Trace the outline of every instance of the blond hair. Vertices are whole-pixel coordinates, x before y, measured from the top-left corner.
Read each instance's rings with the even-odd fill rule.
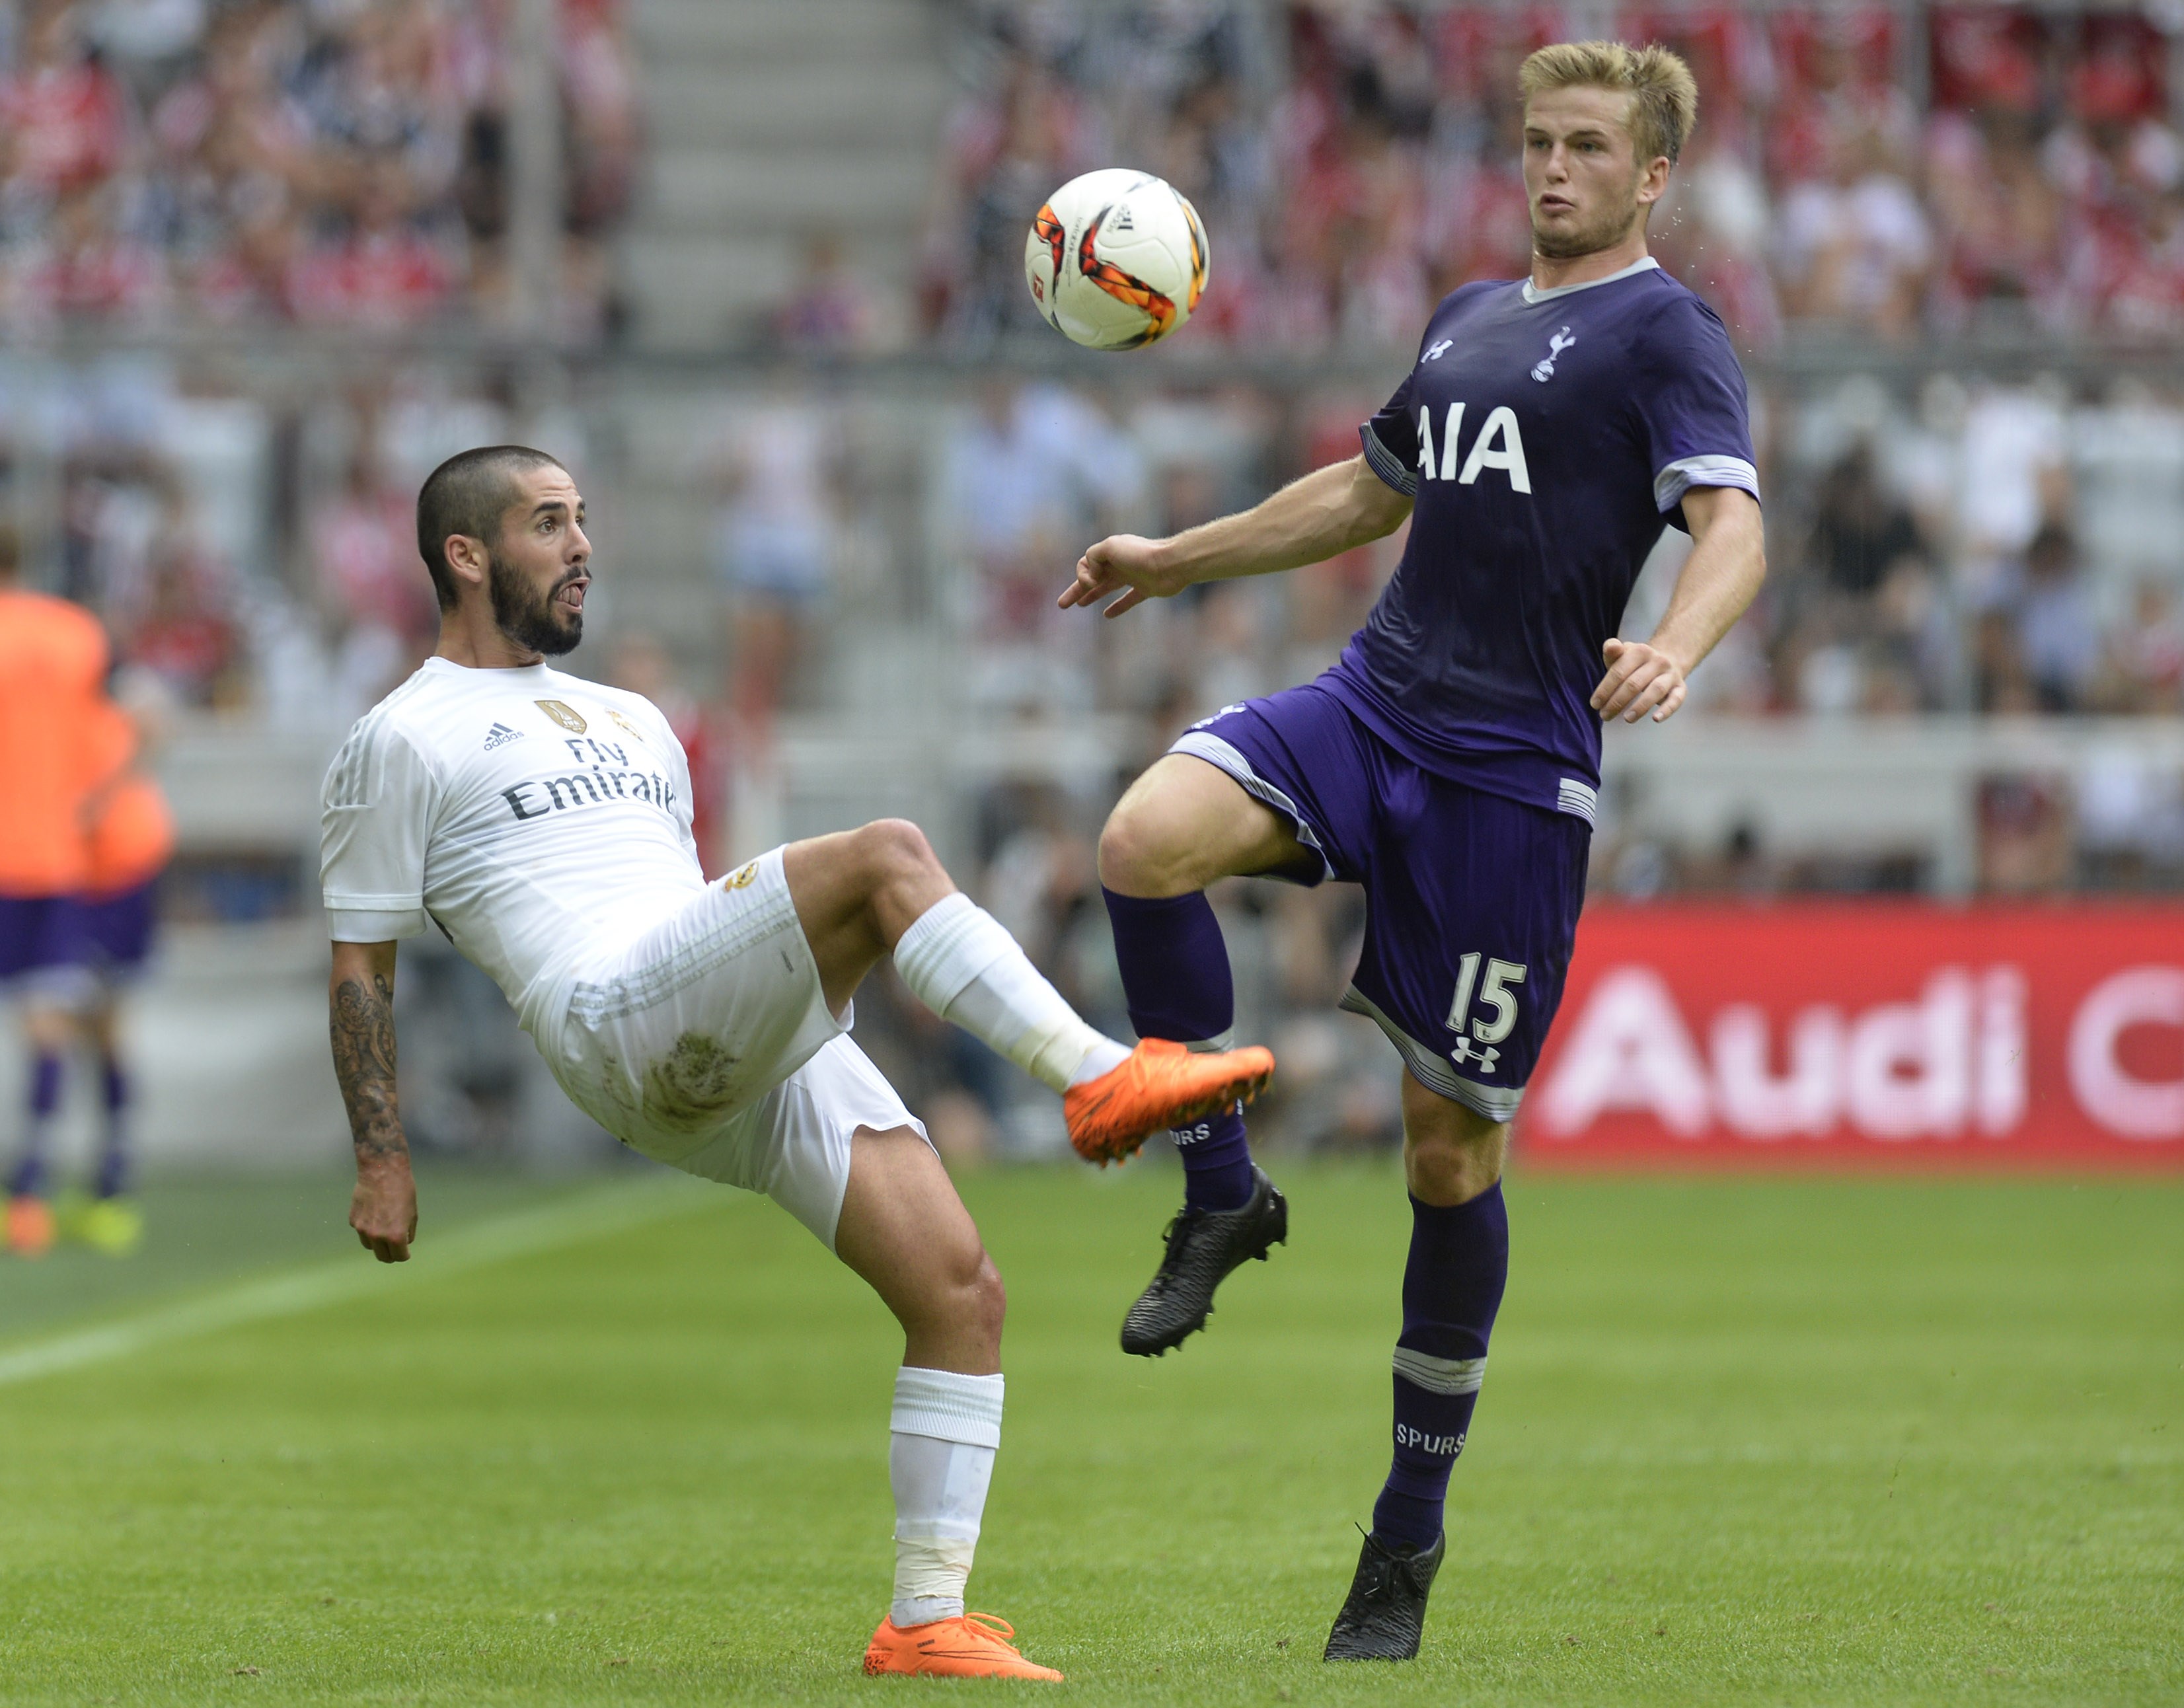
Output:
[[[1534,52],[1521,64],[1518,80],[1519,92],[1526,102],[1542,92],[1569,87],[1595,87],[1633,96],[1629,122],[1640,166],[1664,155],[1674,164],[1696,125],[1698,92],[1688,64],[1674,53],[1657,44],[1635,49],[1618,42],[1591,41],[1552,44]]]

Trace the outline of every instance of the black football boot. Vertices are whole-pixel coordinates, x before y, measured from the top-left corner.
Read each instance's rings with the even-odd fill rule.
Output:
[[[1427,1550],[1385,1543],[1368,1533],[1349,1594],[1333,1626],[1323,1655],[1325,1661],[1412,1660],[1418,1651],[1429,1588],[1446,1555],[1445,1532]]]
[[[1127,1353],[1150,1356],[1163,1355],[1205,1326],[1217,1286],[1247,1259],[1266,1260],[1273,1244],[1286,1243],[1288,1223],[1286,1200],[1263,1171],[1253,1166],[1253,1193],[1245,1205],[1231,1212],[1183,1209],[1165,1231],[1166,1252],[1156,1276],[1127,1314],[1121,1332],[1121,1345]]]

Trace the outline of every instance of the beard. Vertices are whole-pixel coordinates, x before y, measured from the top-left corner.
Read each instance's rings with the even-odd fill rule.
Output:
[[[1535,220],[1533,226],[1533,246],[1535,254],[1550,260],[1572,259],[1608,248],[1623,238],[1639,214],[1635,194],[1637,178],[1634,174],[1625,198],[1618,198],[1576,228],[1552,232],[1542,231]]]
[[[564,656],[580,644],[582,631],[582,612],[564,612],[554,604],[558,593],[580,577],[581,571],[571,570],[543,595],[535,593],[531,583],[488,550],[488,587],[496,624],[505,637],[517,647],[550,657]]]

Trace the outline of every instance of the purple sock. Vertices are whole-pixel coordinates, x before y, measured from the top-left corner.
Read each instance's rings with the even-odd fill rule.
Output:
[[[126,1113],[131,1099],[131,1085],[127,1074],[119,1063],[109,1060],[103,1064],[102,1084],[105,1119],[105,1137],[97,1175],[96,1193],[99,1198],[119,1197],[127,1191],[131,1170]]]
[[[1506,1285],[1508,1252],[1507,1217],[1499,1183],[1464,1205],[1437,1208],[1412,1197],[1413,1231],[1403,1286],[1404,1325],[1394,1355],[1394,1455],[1386,1483],[1374,1509],[1373,1532],[1384,1540],[1425,1549],[1440,1535],[1448,1480],[1465,1441],[1483,1375],[1490,1331]]]
[[[1203,892],[1160,899],[1131,898],[1103,888],[1130,1017],[1140,1038],[1176,1040],[1194,1046],[1228,1047],[1234,1017],[1234,989],[1228,959],[1217,917]],[[1233,1210],[1248,1202],[1253,1188],[1252,1165],[1240,1106],[1172,1133],[1185,1171],[1185,1207],[1202,1210]]]
[[[62,1080],[62,1060],[53,1053],[39,1051],[33,1057],[23,1154],[8,1178],[8,1191],[10,1196],[45,1196],[47,1190],[46,1139],[48,1127],[59,1104]]]

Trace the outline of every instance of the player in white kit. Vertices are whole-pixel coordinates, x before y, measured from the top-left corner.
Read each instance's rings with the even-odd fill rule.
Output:
[[[557,672],[544,661],[577,645],[592,570],[582,499],[567,470],[542,452],[499,446],[461,453],[432,473],[419,495],[419,545],[443,609],[437,653],[358,724],[328,773],[323,800],[322,884],[333,943],[330,1029],[359,1166],[350,1225],[382,1261],[404,1260],[416,1230],[417,1203],[397,1104],[392,993],[398,941],[433,925],[499,983],[566,1093],[607,1130],[658,1160],[772,1196],[875,1288],[906,1332],[891,1423],[890,1476],[897,1505],[895,1595],[864,1657],[866,1672],[1060,1678],[1019,1655],[1002,1622],[965,1611],[963,1598],[1000,1425],[1002,1284],[919,1122],[846,1034],[855,986],[886,955],[920,998],[1063,1095],[1073,1144],[1092,1160],[1125,1157],[1145,1136],[1256,1092],[1273,1069],[1265,1050],[1195,1054],[1161,1042],[1128,1049],[1077,1017],[997,923],[956,890],[914,826],[890,821],[777,848],[708,885],[694,852],[686,758],[661,715],[643,698]]]

